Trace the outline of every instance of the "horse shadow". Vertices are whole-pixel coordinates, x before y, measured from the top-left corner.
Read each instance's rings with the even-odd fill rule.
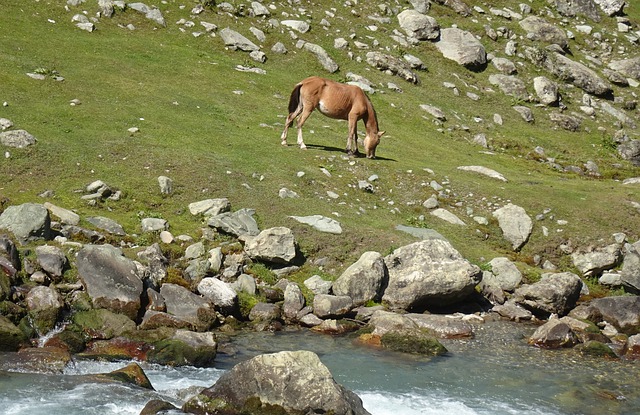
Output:
[[[336,152],[345,153],[345,149],[333,146],[320,145],[316,144],[306,144],[307,149],[313,149],[330,152]],[[389,158],[381,157],[376,154],[375,160],[388,161],[397,162],[397,160]],[[360,158],[366,158],[366,155],[363,153],[359,153],[358,155],[353,157]]]

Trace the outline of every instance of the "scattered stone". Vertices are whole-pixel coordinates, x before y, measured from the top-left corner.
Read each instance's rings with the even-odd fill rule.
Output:
[[[479,70],[486,66],[487,61],[485,48],[476,38],[472,33],[456,28],[448,28],[440,30],[440,39],[434,43],[444,57],[452,60],[472,70]]]
[[[339,222],[333,219],[329,218],[319,215],[313,215],[311,216],[306,216],[302,217],[298,216],[289,216],[293,219],[301,223],[307,224],[311,226],[318,231],[323,232],[334,234],[342,234],[342,228]]]
[[[36,138],[25,130],[11,130],[7,131],[0,132],[0,144],[8,147],[17,148],[24,148],[34,144],[38,141]]]
[[[508,180],[501,174],[494,170],[481,166],[459,166],[457,170],[468,171],[478,173],[486,176],[492,178],[505,182]]]
[[[499,225],[503,233],[503,237],[509,242],[510,242],[514,251],[520,250],[528,240],[531,234],[533,227],[533,223],[531,219],[523,208],[510,203],[505,206],[493,212],[493,216],[498,219]]]

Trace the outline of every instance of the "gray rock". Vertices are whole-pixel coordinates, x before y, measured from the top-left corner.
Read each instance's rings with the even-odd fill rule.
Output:
[[[159,232],[164,230],[168,230],[169,226],[167,220],[159,218],[143,218],[141,224],[142,232]]]
[[[437,217],[449,223],[456,225],[462,226],[466,226],[466,223],[457,216],[451,212],[443,208],[436,208],[430,212],[429,211],[430,215]]]
[[[284,26],[292,29],[304,34],[308,32],[311,28],[309,24],[307,22],[298,20],[284,20],[280,22],[283,26]]]
[[[351,298],[354,306],[364,305],[369,301],[378,301],[382,296],[383,290],[387,283],[388,277],[386,268],[383,257],[380,253],[370,251],[362,254],[358,261],[348,267],[332,285],[333,293],[339,296],[347,296]]]
[[[230,285],[225,282],[213,277],[202,278],[204,279],[198,284],[198,292],[211,302],[225,314],[232,314],[236,309],[238,301],[237,294]]]
[[[601,102],[600,105],[601,110],[617,119],[618,120],[623,123],[628,127],[634,129],[636,128],[636,124],[633,118],[629,116],[623,111],[619,110],[610,104],[606,102]]]
[[[636,294],[640,294],[640,254],[638,244],[631,245],[627,243],[624,258],[620,275],[620,282],[629,291]]]
[[[167,268],[169,263],[168,259],[164,256],[158,242],[137,253],[138,258],[146,263],[148,267],[146,273],[147,285],[158,289],[167,275]]]
[[[173,191],[173,180],[166,176],[159,176],[158,179],[159,186],[160,188],[161,194],[165,194],[167,195],[172,193]]]
[[[12,323],[9,319],[2,315],[0,315],[0,352],[17,352],[23,345],[27,345],[29,341],[21,330]]]
[[[380,52],[367,52],[366,59],[368,64],[382,71],[388,71],[393,74],[398,76],[416,85],[419,81],[417,74],[413,72],[408,62]]]
[[[187,207],[192,215],[214,216],[231,211],[231,204],[227,198],[218,198],[216,199],[208,199],[197,202],[190,203]]]
[[[509,181],[502,175],[502,174],[496,171],[483,166],[459,166],[457,169],[459,170],[473,172],[495,179],[505,182]]]
[[[278,304],[260,302],[254,305],[250,312],[248,317],[251,322],[258,323],[269,323],[281,320],[282,314],[282,310],[280,305]],[[262,324],[255,327],[264,328],[270,327],[268,325]]]
[[[56,246],[44,245],[42,246],[38,246],[35,250],[38,263],[43,270],[51,277],[54,282],[59,282],[63,274],[64,269],[66,266],[68,261],[63,251]]]
[[[512,292],[519,286],[522,280],[522,274],[516,266],[515,264],[505,257],[496,257],[489,262],[492,268],[490,273],[484,273],[482,284],[487,286],[499,288],[504,291]]]
[[[491,62],[497,70],[506,75],[512,75],[518,72],[515,65],[511,60],[504,58],[496,57],[491,60]]]
[[[8,147],[17,148],[24,148],[34,144],[38,141],[36,138],[25,130],[11,130],[7,131],[0,132],[0,144]]]
[[[421,103],[420,108],[425,111],[436,119],[442,121],[446,121],[446,118],[447,119],[445,114],[441,109],[431,105],[427,104],[422,104]]]
[[[416,10],[407,9],[398,14],[397,18],[400,26],[408,36],[421,40],[436,40],[440,34],[440,26],[434,18],[423,14]]]
[[[315,275],[304,281],[304,285],[316,295],[323,294],[329,294],[332,286],[332,281],[327,281],[323,279],[319,275]]]
[[[109,218],[98,216],[96,217],[89,217],[85,220],[93,225],[99,229],[107,232],[113,235],[122,236],[126,235],[126,233],[121,225],[115,221]]]
[[[538,328],[529,339],[529,343],[538,347],[549,349],[554,349],[571,347],[575,346],[579,342],[577,337],[569,325],[559,319],[552,319]]]
[[[342,229],[340,223],[336,220],[319,215],[314,215],[310,216],[289,216],[293,219],[301,223],[307,224],[311,226],[318,231],[323,232],[334,234],[342,234]]]
[[[534,40],[558,45],[563,49],[568,49],[568,39],[565,31],[537,16],[528,16],[519,22],[520,26],[529,33],[531,39]]]
[[[543,76],[539,76],[534,79],[534,89],[537,95],[540,102],[545,105],[554,105],[558,103],[559,96],[558,91],[558,86],[553,82],[547,78]]]
[[[286,320],[293,321],[297,319],[298,313],[302,310],[305,305],[305,299],[299,286],[294,283],[289,283],[285,289],[284,293],[283,314]]]
[[[579,15],[584,16],[596,22],[601,21],[601,14],[594,0],[555,0],[555,7],[562,16],[574,18]]]
[[[526,89],[526,87],[523,81],[515,76],[509,75],[497,74],[493,74],[489,76],[489,81],[491,84],[496,86],[506,95],[512,96],[518,100],[527,101],[529,100],[529,95]]]
[[[252,413],[256,400],[273,408],[278,408],[279,413],[298,413],[302,414],[321,413],[328,413],[358,415],[369,415],[358,396],[336,383],[327,367],[323,365],[315,353],[307,351],[286,351],[273,354],[263,354],[238,364],[221,376],[215,384],[187,402],[184,407],[190,412],[203,413],[207,412],[214,413],[222,405],[235,413]]]
[[[237,50],[249,52],[253,51],[257,51],[260,49],[257,45],[252,42],[247,38],[236,31],[231,29],[228,27],[221,30],[219,34],[223,41],[226,46],[233,50]]]
[[[603,271],[612,269],[619,265],[623,259],[620,245],[616,244],[612,244],[602,248],[597,248],[589,252],[575,252],[570,256],[575,267],[586,277],[595,276],[599,276]]]
[[[540,49],[532,48],[527,48],[525,55],[535,65],[545,69],[563,81],[570,83],[588,93],[598,96],[607,96],[612,93],[612,89],[608,82],[599,77],[597,73],[579,62],[576,62],[557,52],[547,52]]]
[[[289,264],[296,256],[296,242],[293,234],[290,229],[283,227],[274,227],[263,231],[256,236],[246,235],[243,237],[244,241],[244,250],[248,256],[256,260],[282,264]]]
[[[42,204],[26,203],[21,205],[7,207],[0,215],[0,229],[8,231],[12,233],[20,244],[25,244],[30,241],[41,239],[49,240],[51,237],[50,218],[48,210]]]
[[[10,128],[14,125],[12,121],[6,118],[4,118],[0,117],[0,130],[2,131],[6,130]]]
[[[482,273],[478,267],[469,263],[453,248],[449,242],[437,239],[431,239],[418,242],[396,249],[393,253],[385,258],[389,276],[389,283],[382,300],[392,307],[407,310],[423,310],[429,307],[443,306],[462,301],[474,292],[474,287],[480,282]]]
[[[513,297],[516,303],[530,310],[535,314],[547,315],[556,314],[563,316],[569,313],[575,306],[582,290],[582,282],[578,276],[569,272],[554,274],[544,274],[539,282],[529,285],[524,285],[516,290]]]
[[[64,208],[59,207],[50,203],[45,201],[44,206],[49,210],[50,214],[59,219],[61,223],[71,225],[78,225],[80,221],[80,216],[74,212]]]
[[[165,301],[167,314],[177,320],[187,324],[193,330],[201,332],[209,330],[216,320],[216,314],[208,300],[197,295],[185,288],[175,284],[166,283],[161,286],[160,293]]]
[[[229,212],[222,213],[218,215],[213,216],[208,219],[207,225],[222,232],[238,237],[244,235],[258,235],[260,232],[257,223],[253,217],[256,211],[249,209],[241,209],[233,213]]]
[[[313,305],[313,313],[321,319],[342,317],[353,309],[353,302],[351,298],[347,296],[339,296],[323,294],[318,294],[314,296]]]
[[[527,122],[530,123],[534,121],[534,116],[530,108],[529,108],[525,106],[514,106],[513,109],[520,114],[521,118]]]
[[[266,16],[270,16],[270,12],[268,8],[259,2],[258,1],[255,1],[251,2],[251,5],[253,12],[254,15],[259,17]]]
[[[501,316],[517,322],[522,321],[528,321],[533,319],[533,314],[528,310],[520,306],[513,301],[509,300],[502,305],[497,305],[492,308],[492,311],[499,314]]]
[[[78,275],[92,301],[95,308],[104,308],[127,316],[132,319],[136,318],[141,305],[141,296],[143,289],[143,284],[138,274],[138,269],[135,263],[124,256],[121,250],[110,245],[86,245],[78,252],[76,260]]]
[[[281,42],[277,42],[272,46],[271,51],[278,54],[286,54],[288,51],[285,45]]]
[[[410,313],[405,316],[413,321],[419,328],[426,329],[437,337],[442,339],[463,338],[469,338],[474,336],[473,328],[470,323],[443,315],[429,314],[416,314]]]
[[[237,292],[242,292],[246,293],[250,295],[256,295],[257,286],[255,278],[253,276],[246,274],[241,274],[234,283],[230,284],[231,288],[232,288]]]
[[[618,15],[622,15],[624,8],[627,3],[625,0],[592,0],[599,5],[601,9],[606,15],[611,16]]]
[[[462,0],[432,0],[439,4],[450,8],[460,15],[465,16],[470,16],[472,13],[472,9]]]
[[[623,333],[630,335],[634,335],[640,332],[640,296],[614,296],[602,298],[592,300],[586,307],[585,316],[576,316],[576,318],[584,317],[595,323],[607,322],[611,324],[618,330]]]
[[[444,57],[452,60],[472,70],[479,70],[486,66],[487,61],[485,48],[472,33],[456,28],[448,28],[440,30],[440,39],[435,44],[438,50],[442,53]]]
[[[302,41],[298,44],[302,45],[300,47],[309,52],[315,55],[319,62],[326,71],[330,73],[334,73],[339,70],[339,66],[331,57],[326,51],[326,50],[319,45],[307,42]]]
[[[553,112],[549,114],[550,120],[563,129],[568,131],[575,132],[579,131],[581,124],[581,120],[574,116],[558,112]]]
[[[424,14],[428,12],[430,9],[431,4],[430,0],[409,0],[411,4],[417,12]]]
[[[64,305],[64,301],[62,297],[55,288],[46,286],[36,286],[30,290],[26,297],[27,308],[33,325],[39,335],[44,335],[54,329]]]
[[[640,140],[632,140],[624,143],[621,143],[618,147],[618,153],[623,159],[628,160],[635,166],[640,166]]]
[[[501,229],[503,233],[503,237],[511,244],[514,251],[520,250],[528,240],[531,234],[533,227],[533,223],[531,219],[523,208],[510,203],[505,206],[493,212],[493,216],[498,220]]]

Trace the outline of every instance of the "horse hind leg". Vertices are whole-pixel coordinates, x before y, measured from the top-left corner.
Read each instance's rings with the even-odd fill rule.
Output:
[[[348,134],[347,141],[346,151],[349,156],[357,155],[359,154],[357,144],[357,121],[350,118],[349,121],[349,130]]]
[[[285,126],[283,132],[281,136],[281,144],[285,146],[287,145],[287,140],[288,130],[293,123],[296,118],[301,113],[303,108],[300,106],[293,112],[289,113],[285,122]]]
[[[297,124],[297,143],[300,147],[302,149],[306,149],[306,146],[303,141],[302,132],[302,127],[306,121],[307,119],[311,114],[313,110],[313,106],[312,109],[308,111],[307,107],[304,107],[302,113],[299,118]]]

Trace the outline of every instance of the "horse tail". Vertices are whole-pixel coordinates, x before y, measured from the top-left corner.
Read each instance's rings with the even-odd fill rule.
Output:
[[[302,84],[300,83],[296,85],[291,94],[289,103],[288,107],[289,113],[291,113],[295,112],[300,104],[300,91]]]

